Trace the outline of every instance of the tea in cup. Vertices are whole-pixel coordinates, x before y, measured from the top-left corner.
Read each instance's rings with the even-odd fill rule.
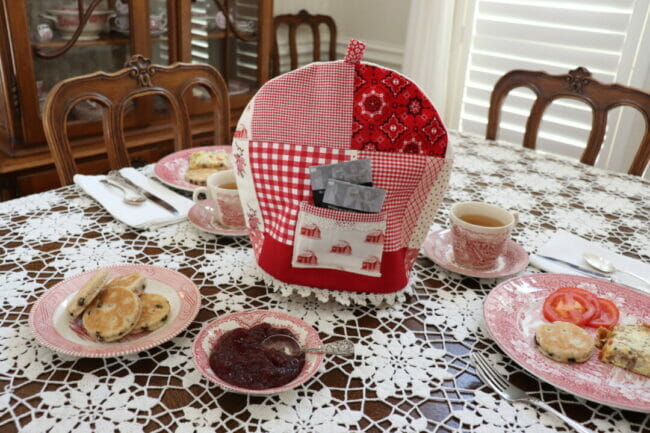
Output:
[[[516,215],[498,206],[479,202],[456,203],[452,208],[450,214],[454,261],[459,265],[477,269],[488,269],[494,267],[498,258],[504,251],[506,242],[510,237],[511,232],[517,221]]]
[[[209,200],[207,205],[204,204],[204,208],[215,218],[218,224],[226,228],[243,228],[245,225],[245,220],[239,196],[234,170],[227,170],[213,173],[207,178],[206,187],[199,187],[194,190],[193,195],[193,200],[199,203],[199,194],[205,194]]]

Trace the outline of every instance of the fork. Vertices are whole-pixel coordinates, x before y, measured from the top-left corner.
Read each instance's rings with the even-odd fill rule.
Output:
[[[481,380],[492,388],[498,394],[503,398],[510,401],[514,401],[527,402],[533,405],[553,413],[579,433],[594,433],[586,428],[579,423],[560,412],[538,398],[529,395],[521,389],[511,384],[498,373],[488,362],[484,356],[476,352],[472,352],[470,356]]]

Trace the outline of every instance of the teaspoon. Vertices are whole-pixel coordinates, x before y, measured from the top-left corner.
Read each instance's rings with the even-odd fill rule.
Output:
[[[117,188],[123,192],[123,198],[124,202],[130,205],[139,205],[147,199],[144,196],[132,194],[129,190],[111,179],[104,178],[99,181],[107,185]]]
[[[268,337],[262,341],[261,346],[267,349],[274,349],[284,353],[290,356],[295,356],[301,353],[312,352],[316,352],[334,355],[349,356],[354,355],[354,344],[350,341],[345,339],[321,345],[316,347],[308,348],[301,347],[299,343],[295,339],[290,336],[281,334],[277,334]]]
[[[625,273],[634,277],[645,283],[645,284],[650,286],[650,281],[635,273],[618,269],[608,260],[600,256],[599,256],[585,252],[583,253],[583,257],[588,264],[594,268],[605,273],[610,274],[617,272]]]

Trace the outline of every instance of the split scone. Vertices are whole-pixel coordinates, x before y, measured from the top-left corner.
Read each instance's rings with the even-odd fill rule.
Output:
[[[134,292],[135,294],[140,295],[144,292],[146,284],[145,283],[145,278],[141,274],[137,273],[131,273],[120,276],[114,278],[107,283],[105,287],[107,289],[111,288],[120,287],[126,288]]]
[[[566,363],[579,363],[587,361],[591,357],[594,347],[595,341],[583,328],[571,323],[558,321],[541,325],[537,328],[535,336],[535,342],[539,351],[544,355],[549,358],[556,361]]]
[[[650,324],[641,324],[639,325],[619,325],[615,326],[611,329],[599,328],[598,333],[598,337],[602,347],[599,358],[600,360],[642,375],[650,377]]]
[[[140,296],[142,304],[142,311],[140,316],[134,327],[131,331],[131,334],[146,331],[153,331],[163,326],[169,317],[170,309],[170,305],[167,299],[163,296],[157,294],[145,293]]]
[[[108,342],[114,341],[120,339],[132,331],[140,316],[142,308],[141,298],[131,290],[121,287],[115,287],[110,289],[105,289],[101,293],[86,310],[83,315],[82,323],[87,332],[99,341]]]
[[[107,269],[102,269],[93,274],[89,280],[80,288],[67,307],[67,311],[72,318],[75,318],[81,315],[82,313],[97,296],[102,290],[109,276]]]

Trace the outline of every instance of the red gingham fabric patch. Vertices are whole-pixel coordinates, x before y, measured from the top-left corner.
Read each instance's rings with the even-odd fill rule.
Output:
[[[355,64],[353,137],[350,144],[353,149],[373,150],[389,152],[397,152],[444,157],[448,141],[446,130],[437,112],[429,100],[416,85],[398,73],[384,68],[365,64]]]
[[[336,149],[319,146],[311,146],[251,141],[249,147],[249,155],[253,179],[265,228],[265,232],[276,240],[289,245],[293,245],[294,230],[301,201],[311,201],[311,192],[308,168],[313,165],[330,164],[350,160],[343,149]]]
[[[349,42],[346,53],[344,57],[344,61],[348,63],[356,63],[360,62],[363,57],[364,52],[366,47],[366,44],[360,41],[353,39],[352,38]]]
[[[251,136],[252,140],[285,143],[296,143],[309,146],[320,146],[345,149],[350,147],[350,138],[352,134],[352,107],[354,76],[354,65],[341,61],[325,63],[316,63],[287,73],[268,82],[258,91],[253,115]]]
[[[386,228],[385,251],[394,251],[406,246],[408,238],[404,238],[402,234],[403,228],[410,223],[405,220],[405,216],[413,219],[412,210],[407,210],[407,206],[415,204],[412,198],[415,191],[419,189],[419,185],[422,180],[422,175],[428,162],[431,158],[418,155],[399,154],[382,152],[359,151],[358,159],[368,158],[372,160],[372,166],[373,186],[387,190],[383,210],[388,214]],[[426,195],[421,199],[416,200],[422,202],[419,206],[421,210]],[[413,229],[414,221],[409,229]]]

